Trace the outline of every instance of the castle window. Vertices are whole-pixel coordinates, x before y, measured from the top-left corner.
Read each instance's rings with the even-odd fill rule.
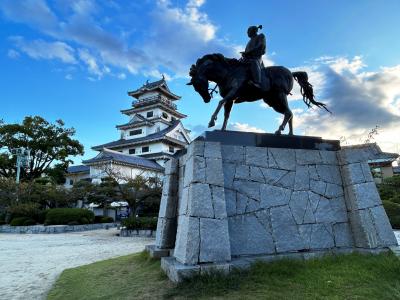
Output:
[[[135,130],[129,131],[129,135],[131,136],[135,135],[139,135],[142,134],[142,129],[139,129]]]
[[[142,153],[149,152],[149,146],[144,146],[146,147],[142,147]]]
[[[69,184],[72,185],[74,184],[74,182],[71,178]]]
[[[150,112],[147,112],[146,117],[147,115],[147,118],[153,117],[153,111],[148,111]]]
[[[129,149],[129,154],[135,154],[135,148],[131,148],[133,149]]]
[[[164,112],[162,112],[162,116],[164,119],[168,119],[168,114]]]
[[[170,146],[169,147],[169,152],[173,153],[174,151],[174,147]]]

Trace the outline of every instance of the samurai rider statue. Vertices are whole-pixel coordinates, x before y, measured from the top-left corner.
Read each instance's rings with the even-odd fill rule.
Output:
[[[221,130],[226,130],[230,114],[233,104],[262,100],[277,112],[283,114],[284,118],[276,133],[280,135],[288,123],[289,127],[289,135],[293,135],[293,114],[289,107],[287,97],[291,92],[295,79],[300,86],[300,90],[304,103],[309,107],[316,106],[330,112],[324,103],[316,101],[314,95],[313,86],[308,80],[308,74],[303,71],[292,72],[288,69],[282,66],[274,66],[264,67],[262,61],[262,57],[265,53],[266,47],[266,40],[264,34],[258,34],[258,30],[262,28],[261,24],[260,26],[252,26],[248,28],[248,35],[250,39],[240,60],[228,58],[219,53],[207,54],[200,58],[191,66],[189,74],[191,79],[188,85],[192,85],[206,103],[210,102],[217,86],[222,99],[219,102],[208,124],[209,127],[214,127],[219,111],[224,107],[224,120]],[[217,83],[213,89],[209,88],[209,81]]]
[[[246,46],[245,51],[240,53],[243,55],[241,61],[247,64],[249,67],[251,75],[251,79],[249,82],[250,84],[259,89],[262,89],[261,80],[261,70],[263,66],[262,57],[266,51],[266,39],[263,33],[258,34],[258,29],[262,29],[262,25],[257,26],[250,26],[247,31],[247,34],[250,39]]]

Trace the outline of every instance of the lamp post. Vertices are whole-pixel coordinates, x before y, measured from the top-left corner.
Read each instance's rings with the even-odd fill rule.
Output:
[[[22,147],[19,148],[15,148],[11,149],[11,154],[16,156],[17,158],[16,164],[17,170],[16,180],[17,188],[17,189],[16,199],[18,203],[19,197],[19,189],[20,175],[21,167],[25,167],[26,169],[29,165],[30,155],[30,149]]]

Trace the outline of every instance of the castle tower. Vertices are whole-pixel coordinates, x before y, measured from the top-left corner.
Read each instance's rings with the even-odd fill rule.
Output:
[[[138,156],[155,161],[162,166],[175,152],[183,148],[190,143],[189,131],[185,129],[180,120],[187,116],[178,112],[176,102],[181,98],[171,92],[164,78],[161,80],[144,84],[141,88],[128,92],[128,95],[134,98],[131,108],[121,110],[121,112],[129,117],[129,122],[116,126],[120,133],[120,139],[112,142],[92,147],[93,150],[101,151],[105,148],[126,154]]]

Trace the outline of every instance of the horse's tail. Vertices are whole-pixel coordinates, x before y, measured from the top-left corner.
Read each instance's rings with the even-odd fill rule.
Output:
[[[301,88],[300,92],[302,93],[304,103],[310,108],[312,104],[324,109],[330,113],[332,112],[326,107],[326,104],[316,101],[314,97],[313,87],[308,81],[308,76],[306,72],[302,71],[298,72],[292,72],[292,74],[293,78],[297,81]]]

